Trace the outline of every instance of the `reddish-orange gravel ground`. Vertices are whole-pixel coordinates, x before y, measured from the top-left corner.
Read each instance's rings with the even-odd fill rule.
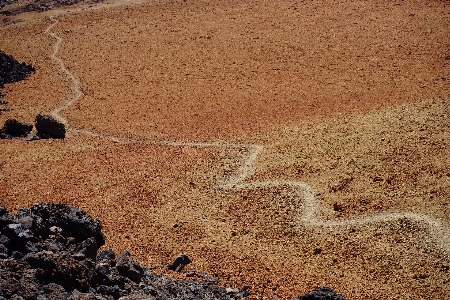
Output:
[[[163,269],[177,253],[184,252],[194,259],[191,266],[198,273],[217,274],[224,286],[249,286],[251,299],[278,297],[289,299],[326,284],[350,299],[450,299],[450,257],[447,234],[421,219],[433,218],[448,227],[450,216],[450,3],[446,1],[228,1],[198,0],[106,3],[65,8],[39,13],[26,13],[6,17],[0,31],[0,50],[35,66],[37,71],[24,81],[6,86],[9,111],[0,115],[1,125],[8,117],[31,123],[37,113],[49,113],[72,98],[78,81],[83,95],[59,113],[66,118],[70,129],[65,140],[44,140],[27,143],[22,139],[0,141],[0,205],[13,210],[41,201],[65,203],[80,207],[102,221],[108,246],[116,251],[129,250],[140,262],[172,277],[183,278],[187,275],[167,272]],[[289,186],[281,184],[256,188],[226,189],[217,184],[238,171],[249,148],[232,146],[239,143],[265,146],[254,163],[255,173],[244,182],[287,180],[306,183],[315,190],[314,198],[320,205],[317,218],[334,224],[357,217],[378,216],[378,221],[354,225],[321,227],[305,225],[301,218],[307,204]],[[61,60],[67,72],[51,58],[56,41],[50,32],[63,39],[54,55]],[[187,141],[178,145],[155,145],[148,141]],[[395,212],[406,212],[417,217],[388,219]],[[218,145],[198,147],[187,142],[222,142]],[[132,139],[136,142],[113,142],[111,136]],[[82,133],[78,129],[94,132],[97,136]]]

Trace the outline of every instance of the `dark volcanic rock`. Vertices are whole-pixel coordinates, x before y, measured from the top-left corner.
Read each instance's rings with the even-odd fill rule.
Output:
[[[13,216],[11,216],[7,210],[3,207],[0,207],[0,229],[3,228],[7,225],[13,223]]]
[[[0,207],[0,299],[76,299],[113,300],[121,298],[130,300],[139,299],[240,299],[244,292],[227,293],[225,289],[212,284],[192,281],[178,282],[174,280],[152,274],[148,269],[139,265],[131,256],[129,252],[123,252],[116,258],[113,250],[97,251],[105,242],[100,222],[79,209],[61,204],[36,204],[29,208],[19,210],[16,215],[10,215],[6,209]]]
[[[167,269],[170,270],[178,272],[182,270],[186,265],[192,262],[190,258],[185,254],[180,254],[174,259],[173,263],[168,266]]]
[[[75,260],[66,252],[54,253],[50,251],[40,251],[42,252],[29,253],[22,259],[25,261],[34,269],[41,269],[45,271],[47,281],[61,285],[67,290],[77,289],[83,291],[87,291],[89,287],[88,283],[87,268],[84,264]]]
[[[28,123],[23,123],[18,121],[14,119],[7,119],[2,129],[1,128],[1,133],[6,136],[14,137],[18,137],[25,136],[29,133],[30,133],[33,127],[33,125]]]
[[[143,270],[135,260],[131,257],[129,251],[124,251],[126,252],[122,252],[117,258],[117,261],[116,266],[119,271],[120,274],[127,277],[137,283],[139,283],[141,278],[143,274]]]
[[[24,79],[31,73],[35,71],[34,67],[25,63],[24,62],[20,63],[13,58],[13,56],[5,54],[3,51],[0,51],[0,89],[4,88],[4,84],[20,81]],[[0,10],[4,6],[11,3],[16,0],[0,0]],[[9,138],[15,136],[0,131],[0,138]],[[0,110],[0,114],[6,111],[10,109],[1,107]],[[0,105],[4,105],[8,102],[4,101],[0,101]],[[0,91],[0,98],[5,97]]]
[[[56,139],[61,138],[65,138],[66,128],[65,130],[65,125],[59,122],[52,117],[51,116],[43,115],[37,115],[35,121],[35,125],[39,135],[42,138],[54,138]]]
[[[61,204],[36,204],[29,208],[19,210],[16,215],[9,214],[7,210],[0,207],[0,299],[75,300],[136,300],[215,299],[220,300],[243,299],[248,293],[237,289],[227,289],[216,285],[217,280],[201,282],[187,280],[179,281],[151,273],[146,267],[140,266],[131,256],[129,252],[123,252],[116,258],[113,250],[97,251],[105,243],[100,222],[79,209]],[[324,287],[297,299],[310,300],[344,300],[341,295],[336,295],[332,289]],[[183,253],[177,257],[171,267],[179,271],[182,266],[192,261]]]
[[[13,56],[5,54],[3,51],[0,51],[0,88],[3,88],[5,83],[10,83],[20,81],[26,78],[27,75],[35,71],[34,67],[25,63],[24,62],[20,63],[13,58]]]
[[[28,12],[42,12],[57,8],[65,7],[75,5],[81,3],[91,4],[91,5],[102,2],[104,0],[32,0],[25,2],[25,5],[18,5],[8,10],[3,10],[0,14],[7,15],[5,16],[15,15]],[[0,0],[0,9],[7,5],[17,2],[17,0]]]
[[[98,246],[97,245],[96,239],[94,237],[90,237],[82,242],[79,246],[77,250],[77,253],[73,256],[76,256],[80,258],[80,260],[84,260],[86,258],[90,259],[94,261],[96,260]]]
[[[101,223],[97,220],[92,218],[86,213],[76,208],[62,204],[43,204],[36,204],[29,209],[22,209],[18,211],[17,215],[23,216],[27,216],[29,215],[36,219],[36,223],[35,228],[45,234],[50,234],[54,237],[60,235],[66,238],[73,238],[80,243],[90,238],[94,238],[97,244],[97,248],[103,246],[105,242],[104,236],[101,230]]]
[[[299,300],[346,300],[342,295],[338,294],[335,293],[334,290],[328,287],[321,287],[312,292],[295,299],[294,300],[298,299]]]

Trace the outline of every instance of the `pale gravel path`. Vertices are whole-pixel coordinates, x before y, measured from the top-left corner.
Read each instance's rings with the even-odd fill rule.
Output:
[[[52,24],[43,32],[56,40],[50,58],[59,68],[62,74],[71,85],[71,95],[60,105],[51,111],[51,115],[64,124],[70,131],[110,140],[119,143],[136,143],[156,145],[182,146],[202,148],[207,147],[225,147],[237,149],[247,149],[246,153],[240,159],[241,165],[233,175],[217,183],[218,188],[231,190],[256,189],[270,187],[276,187],[288,189],[297,200],[302,209],[296,218],[297,228],[306,226],[327,228],[355,226],[368,224],[392,222],[401,219],[407,219],[423,223],[426,227],[431,242],[438,248],[450,255],[450,229],[446,222],[429,215],[409,212],[390,212],[367,215],[337,220],[327,220],[320,217],[321,205],[320,201],[316,199],[314,189],[306,183],[298,181],[278,180],[244,182],[255,173],[255,163],[265,146],[254,144],[232,143],[225,141],[210,142],[153,140],[143,140],[127,139],[95,132],[85,129],[79,129],[69,125],[68,121],[61,113],[83,96],[79,81],[65,66],[63,60],[56,55],[63,40],[58,35],[51,31],[59,22],[54,17],[50,17]]]

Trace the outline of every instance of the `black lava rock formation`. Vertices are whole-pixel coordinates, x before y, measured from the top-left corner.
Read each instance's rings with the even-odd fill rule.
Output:
[[[0,9],[4,8],[6,6],[14,3],[18,1],[16,0],[0,0]]]
[[[4,84],[9,83],[20,81],[24,79],[31,73],[35,71],[34,67],[23,62],[21,63],[14,59],[12,55],[8,55],[1,51],[0,52],[0,88],[4,88]]]
[[[20,81],[24,79],[31,73],[35,71],[34,67],[23,62],[21,63],[14,59],[13,56],[5,54],[4,52],[0,50],[0,89],[4,88],[4,84],[9,83]],[[9,2],[4,0],[0,0],[0,10],[2,6],[8,4]],[[0,114],[5,111],[7,111],[10,109],[4,108],[0,108]],[[8,103],[4,101],[0,101],[0,105],[4,105]],[[5,97],[0,91],[0,98]]]
[[[25,136],[30,133],[33,127],[33,125],[28,123],[23,123],[18,121],[14,119],[7,119],[3,127],[0,131],[0,138],[9,138]]]
[[[23,13],[30,12],[42,12],[58,8],[64,7],[71,6],[82,3],[93,5],[104,1],[102,0],[32,0],[25,2],[27,4],[17,6],[17,5],[10,9],[6,9],[0,12],[0,14],[7,16],[16,15]],[[17,0],[0,0],[0,9],[10,4],[17,2]]]
[[[0,208],[0,299],[36,299],[40,300],[51,299],[89,299],[106,300],[119,299],[123,300],[178,299],[239,299],[244,297],[245,292],[237,290],[232,292],[214,284],[194,281],[177,281],[158,275],[153,274],[145,267],[140,266],[126,251],[116,257],[113,250],[97,251],[105,242],[100,222],[79,209],[61,204],[36,204],[29,208],[19,210],[16,215],[11,215],[5,208]]]
[[[0,207],[0,300],[8,299],[25,300],[112,300],[201,299],[243,299],[248,295],[245,291],[221,287],[210,281],[200,282],[192,280],[177,281],[163,276],[151,273],[148,268],[139,265],[126,250],[117,256],[112,250],[97,251],[106,242],[101,231],[102,227],[100,222],[79,209],[61,204],[36,204],[29,208],[21,209],[15,215],[11,215],[5,208]],[[294,300],[345,300],[342,296],[335,294],[332,289],[325,287]],[[192,261],[185,255],[178,255],[171,266],[176,270],[181,265]]]
[[[312,292],[299,297],[300,298],[295,298],[292,300],[346,300],[342,295],[338,294],[337,294],[329,287],[322,287]]]
[[[65,125],[55,120],[53,117],[45,115],[37,115],[35,120],[35,124],[38,134],[41,138],[52,138],[57,139],[64,138],[66,132]]]

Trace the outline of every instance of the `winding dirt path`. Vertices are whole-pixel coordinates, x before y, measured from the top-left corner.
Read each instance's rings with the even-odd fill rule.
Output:
[[[315,197],[313,188],[306,183],[298,181],[281,180],[261,181],[246,181],[249,177],[255,173],[255,163],[265,146],[254,144],[232,143],[225,141],[207,142],[185,141],[150,140],[125,139],[71,126],[62,113],[83,96],[79,81],[65,66],[64,62],[57,55],[63,39],[51,30],[59,23],[57,19],[50,17],[51,23],[43,32],[55,40],[50,57],[71,86],[71,94],[63,103],[51,111],[51,115],[67,126],[70,131],[106,139],[119,143],[136,143],[156,145],[182,146],[202,148],[207,147],[225,147],[239,149],[246,149],[246,153],[240,158],[240,167],[228,178],[216,183],[219,188],[230,190],[252,190],[269,187],[276,187],[283,189],[290,190],[296,201],[302,209],[296,218],[297,228],[304,226],[321,227],[329,228],[336,227],[383,223],[404,219],[421,222],[426,226],[429,237],[435,246],[450,255],[450,230],[448,225],[441,220],[425,214],[406,212],[388,212],[336,220],[327,220],[320,217],[321,203]]]

